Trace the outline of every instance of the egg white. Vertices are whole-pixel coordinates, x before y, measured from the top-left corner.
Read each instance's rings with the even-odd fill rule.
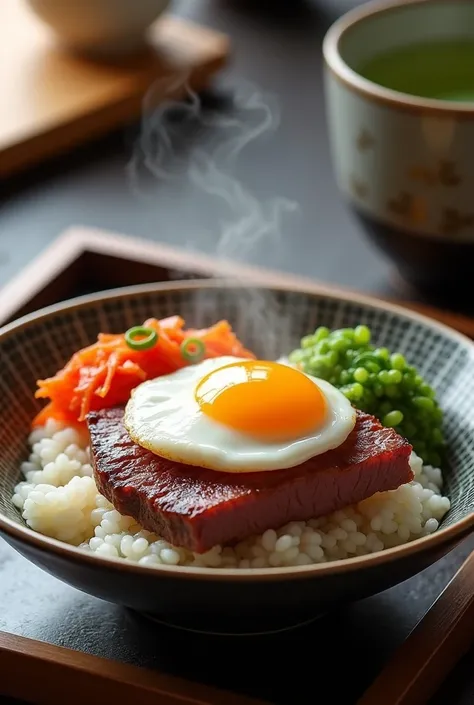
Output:
[[[325,422],[311,433],[290,441],[280,442],[276,441],[266,442],[237,431],[213,420],[202,412],[194,397],[195,387],[203,377],[213,370],[234,362],[238,362],[241,358],[226,356],[218,358],[205,360],[200,363],[183,368],[173,373],[144,382],[134,389],[125,410],[124,424],[132,439],[141,446],[160,456],[191,465],[204,467],[218,471],[240,473],[283,469],[299,465],[310,458],[336,448],[344,442],[354,427],[356,419],[355,409],[341,392],[324,380],[305,375],[319,386],[328,401]],[[282,396],[282,406],[286,399]]]

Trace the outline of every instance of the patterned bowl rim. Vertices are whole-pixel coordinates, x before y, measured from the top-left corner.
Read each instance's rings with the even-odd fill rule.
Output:
[[[178,578],[188,580],[214,580],[230,582],[279,581],[314,578],[374,568],[404,558],[413,557],[447,544],[457,543],[474,529],[474,512],[447,527],[403,545],[386,549],[377,553],[312,565],[254,569],[210,568],[186,566],[142,566],[117,558],[98,556],[39,533],[0,514],[0,533],[30,547],[91,568],[103,568],[109,571],[147,577]],[[13,336],[33,323],[45,321],[61,313],[85,308],[92,304],[163,292],[178,292],[208,289],[234,289],[251,287],[262,291],[305,294],[312,298],[324,297],[333,301],[356,303],[365,307],[387,312],[427,326],[474,350],[474,342],[462,334],[437,321],[399,305],[379,300],[371,295],[339,293],[323,285],[313,284],[310,289],[284,284],[277,286],[260,284],[254,280],[247,281],[211,278],[129,286],[78,297],[44,308],[24,316],[0,329],[0,342]]]

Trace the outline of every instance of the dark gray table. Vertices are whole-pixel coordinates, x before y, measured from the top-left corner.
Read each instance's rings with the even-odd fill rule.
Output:
[[[227,657],[229,644],[157,628],[126,611],[65,586],[27,562],[0,540],[0,629],[139,664],[160,668],[224,687],[248,692],[285,705],[313,703],[323,683],[333,687],[333,703],[352,705],[395,648],[401,642],[443,588],[474,543],[472,539],[430,569],[402,585],[285,637],[259,638],[235,644],[242,658],[237,673]],[[355,3],[350,0],[320,0],[308,4],[295,0],[269,1],[188,0],[176,3],[176,11],[228,32],[234,38],[235,56],[231,67],[219,79],[218,88],[232,91],[249,82],[260,92],[273,94],[280,106],[280,128],[244,151],[236,164],[236,175],[260,202],[281,195],[299,204],[299,211],[284,217],[278,246],[269,240],[244,255],[247,260],[378,293],[393,293],[391,267],[368,243],[340,197],[332,175],[326,132],[322,85],[321,40],[330,22]],[[135,131],[132,127],[0,187],[0,286],[69,225],[82,223],[213,253],[221,237],[218,220],[229,215],[185,178],[170,182],[142,178],[140,196],[131,189],[128,169]],[[474,680],[469,670],[472,654],[464,660],[435,701],[436,705],[465,705],[474,703]],[[264,650],[273,658],[276,671],[264,673],[261,666]],[[210,128],[201,135],[202,145],[210,147],[216,133]]]

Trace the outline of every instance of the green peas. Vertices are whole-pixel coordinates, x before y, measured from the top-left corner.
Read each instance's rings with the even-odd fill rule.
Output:
[[[338,363],[339,357],[337,352],[333,350],[329,350],[329,352],[325,354],[326,364],[329,366],[334,366]]]
[[[313,336],[310,336],[314,339],[314,343],[317,343],[324,339],[328,338],[330,334],[330,332],[328,328],[323,326],[317,328]]]
[[[345,391],[345,394],[349,400],[353,401],[357,401],[362,398],[364,393],[364,389],[362,385],[358,383],[353,384],[348,386]]]
[[[378,366],[379,358],[372,353],[366,351],[356,355],[354,359],[354,363],[358,366],[366,366],[368,363],[372,363]]]
[[[365,387],[364,390],[364,399],[369,409],[374,404],[375,400],[375,396],[374,394],[369,388]]]
[[[419,391],[421,395],[431,398],[434,398],[435,394],[434,390],[427,384],[423,384],[419,387]]]
[[[391,399],[395,398],[399,398],[400,394],[400,392],[399,388],[395,385],[390,384],[386,386],[384,391],[385,391],[386,396]]]
[[[397,410],[393,410],[385,415],[382,421],[383,425],[389,427],[393,427],[397,426],[401,424],[403,420],[403,415],[401,411]]]
[[[335,387],[341,390],[354,406],[380,419],[383,424],[397,429],[411,444],[424,461],[439,465],[445,445],[442,428],[443,414],[436,400],[435,392],[414,366],[410,365],[402,354],[383,347],[377,348],[371,344],[371,332],[368,326],[360,325],[353,328],[343,328],[331,331],[325,326],[318,327],[312,335],[305,336],[301,341],[300,347],[289,354],[290,361],[297,364],[306,373],[327,380]]]
[[[369,343],[371,338],[371,334],[370,329],[364,325],[360,325],[355,328],[354,333],[354,338],[355,342],[359,345],[365,345]]]
[[[393,353],[390,357],[390,362],[393,369],[393,370],[397,370],[401,371],[405,369],[406,363],[405,359],[403,355],[399,353]]]
[[[347,370],[343,370],[340,375],[340,381],[342,385],[345,385],[350,383],[351,379],[351,375]]]
[[[338,338],[334,338],[333,340],[328,341],[331,350],[333,350],[339,353],[344,353],[350,348],[351,342],[347,339],[343,337]]]
[[[387,378],[389,379],[389,383],[392,384],[399,384],[402,380],[402,374],[399,370],[395,369],[394,369],[387,371]]]
[[[389,371],[385,370],[381,370],[383,371],[379,372],[378,377],[379,381],[385,386],[391,384],[391,380],[390,378]]]
[[[312,368],[317,368],[322,367],[327,365],[327,360],[325,356],[320,354],[315,354],[317,355],[312,356],[309,361],[309,367]]]
[[[344,328],[339,330],[339,334],[343,336],[352,342],[354,339],[354,335],[355,331],[351,328]]]
[[[380,360],[384,361],[388,361],[390,357],[390,353],[388,349],[384,347],[380,347],[382,348],[378,348],[375,350],[375,354]]]
[[[301,341],[301,348],[305,349],[313,347],[314,345],[317,341],[315,340],[315,336],[311,335],[306,335],[308,336],[303,337]]]
[[[379,398],[383,397],[384,393],[384,389],[383,385],[378,382],[374,384],[373,389],[374,395],[378,398]]]
[[[430,411],[434,409],[434,403],[432,399],[428,397],[422,396],[416,396],[412,398],[412,403],[418,408],[423,410]]]
[[[381,402],[379,407],[382,417],[389,413],[392,409],[393,408],[391,403],[387,400],[382,402]]]
[[[416,385],[415,382],[415,376],[412,372],[408,371],[403,374],[403,380],[402,378],[403,387],[408,390],[410,390],[414,389]]]
[[[354,372],[353,376],[355,381],[360,383],[363,384],[367,381],[369,377],[369,373],[365,368],[361,367],[358,367]]]

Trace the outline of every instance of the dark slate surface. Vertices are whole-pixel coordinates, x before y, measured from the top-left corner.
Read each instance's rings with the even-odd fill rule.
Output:
[[[133,614],[67,587],[26,561],[0,540],[0,629],[97,654],[152,667],[259,696],[286,705],[311,703],[322,682],[332,684],[333,702],[352,705],[395,648],[401,643],[453,574],[474,543],[472,539],[415,579],[296,632],[279,637],[249,639],[245,643],[199,637],[152,626]],[[220,79],[218,89],[239,86],[243,79],[278,97],[282,121],[277,133],[241,155],[236,173],[260,199],[281,195],[296,201],[300,208],[284,228],[279,247],[263,247],[246,255],[248,260],[382,294],[393,291],[391,267],[366,241],[358,224],[353,220],[338,193],[331,172],[322,93],[320,41],[329,23],[355,3],[350,0],[319,0],[315,2],[244,0],[188,0],[176,3],[177,11],[229,32],[234,38],[235,54],[232,66]],[[71,223],[84,223],[213,253],[219,236],[216,213],[185,179],[173,187],[145,180],[145,191],[153,197],[144,199],[131,192],[126,167],[131,155],[132,128],[0,187],[0,286]],[[474,703],[471,653],[464,660],[431,705],[466,705]],[[272,659],[276,670],[264,671],[262,661],[265,653]],[[239,653],[238,667],[227,655],[235,648]],[[213,138],[212,130],[202,137],[206,146]],[[12,703],[0,698],[1,705]]]

